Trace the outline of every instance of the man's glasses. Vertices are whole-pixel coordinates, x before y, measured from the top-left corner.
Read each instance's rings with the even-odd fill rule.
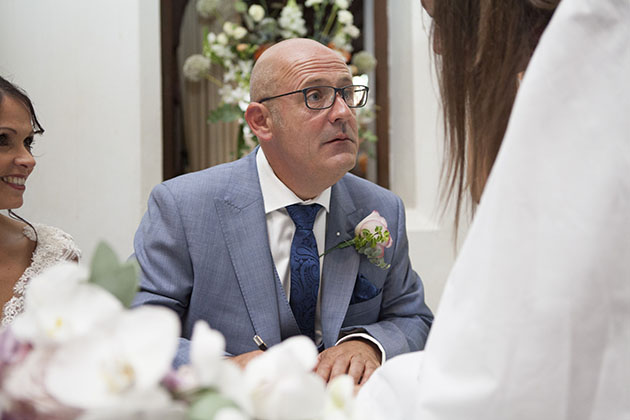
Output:
[[[316,86],[261,99],[257,102],[261,103],[273,99],[285,96],[299,93],[303,94],[305,103],[308,109],[319,110],[327,109],[333,106],[337,93],[340,93],[345,102],[349,108],[359,108],[365,106],[367,102],[369,87],[360,85],[350,85],[345,87],[337,88],[330,86]]]

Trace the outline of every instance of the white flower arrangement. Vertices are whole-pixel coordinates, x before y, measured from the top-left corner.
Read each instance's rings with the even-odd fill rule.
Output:
[[[288,339],[250,362],[244,370],[224,357],[225,338],[202,321],[195,324],[191,340],[190,363],[173,370],[170,366],[177,349],[180,326],[177,316],[166,308],[147,306],[127,309],[137,288],[136,268],[133,262],[119,263],[109,247],[101,245],[95,254],[91,271],[75,264],[61,263],[31,281],[26,295],[25,310],[12,325],[0,332],[0,415],[5,418],[53,419],[106,419],[293,420],[347,420],[370,419],[369,415],[354,406],[354,382],[347,376],[337,377],[327,385],[313,370],[317,359],[317,350],[310,339],[300,336]]]
[[[234,1],[234,9],[240,13],[240,24],[228,21],[222,23],[222,31],[218,33],[208,33],[204,38],[203,54],[213,65],[218,66],[224,71],[220,80],[211,75],[208,68],[204,77],[218,86],[222,104],[210,112],[209,122],[226,121],[238,121],[241,127],[239,139],[239,155],[245,154],[259,142],[250,132],[246,132],[246,124],[243,117],[245,108],[249,102],[249,83],[251,70],[255,61],[266,48],[284,39],[299,37],[306,37],[314,39],[338,51],[347,62],[351,61],[353,51],[352,40],[360,37],[360,29],[354,25],[354,17],[348,9],[350,5],[350,0],[306,0],[303,6],[298,5],[296,0],[287,0],[283,7],[275,3],[261,1],[261,4],[253,4],[248,7],[243,1]],[[190,81],[199,81],[202,77],[206,63],[196,59],[184,64],[184,74]],[[313,10],[313,25],[307,25],[303,15],[302,6]],[[204,1],[213,3],[209,0],[198,0],[197,9],[209,10],[213,4],[199,6]],[[366,139],[374,142],[376,138],[367,126],[360,131],[369,133]],[[352,65],[351,69],[356,71],[359,67]],[[364,55],[371,55],[365,51],[360,53]]]

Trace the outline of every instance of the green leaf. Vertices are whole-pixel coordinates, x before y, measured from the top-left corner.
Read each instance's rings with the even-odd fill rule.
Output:
[[[103,288],[118,298],[125,307],[130,307],[134,297],[137,292],[139,283],[138,276],[139,267],[136,261],[132,260],[120,263],[112,248],[104,242],[99,242],[91,263],[91,270],[88,282],[95,284]]]
[[[210,122],[215,123],[220,121],[229,122],[237,120],[243,116],[243,113],[240,109],[237,104],[224,104],[210,112],[208,120]]]
[[[213,390],[209,390],[200,394],[199,398],[193,401],[188,412],[188,420],[212,420],[220,409],[228,407],[237,407],[232,401],[222,396]]]

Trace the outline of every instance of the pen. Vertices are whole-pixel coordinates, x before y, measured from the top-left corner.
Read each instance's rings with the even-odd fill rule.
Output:
[[[265,343],[259,335],[255,335],[253,338],[254,341],[258,347],[261,351],[266,351],[267,349],[267,347]]]

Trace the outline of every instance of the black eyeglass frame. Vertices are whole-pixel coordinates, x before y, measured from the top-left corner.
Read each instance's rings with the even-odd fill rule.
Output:
[[[349,85],[342,87],[338,88],[331,86],[312,86],[302,89],[262,99],[256,102],[261,103],[269,100],[278,98],[298,93],[302,93],[304,98],[304,102],[307,108],[313,110],[322,110],[331,108],[334,104],[337,96],[337,93],[341,93],[341,97],[349,108],[360,108],[366,105],[369,92],[369,87],[364,85]],[[334,89],[333,101],[329,106],[325,107],[312,107],[308,105],[307,97],[306,92],[312,89],[316,89],[318,88],[330,88]],[[359,105],[350,105],[347,101],[344,92],[344,90],[353,87],[365,88],[364,99]]]

